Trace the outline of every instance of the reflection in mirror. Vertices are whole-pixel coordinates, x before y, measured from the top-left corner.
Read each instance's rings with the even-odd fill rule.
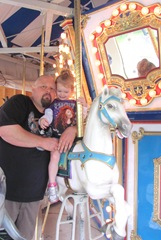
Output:
[[[108,55],[108,57],[111,73],[113,75],[119,75],[126,79],[130,79],[135,78],[146,76],[152,69],[159,67],[159,62],[158,39],[158,34],[157,30],[148,27],[134,31],[109,38],[105,44],[106,51]]]

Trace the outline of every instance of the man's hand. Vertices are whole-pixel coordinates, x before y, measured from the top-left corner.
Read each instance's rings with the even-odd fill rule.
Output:
[[[54,138],[46,138],[42,137],[42,143],[40,147],[41,147],[46,150],[49,151],[53,151],[58,150],[58,139]]]
[[[71,126],[73,127],[68,127],[62,134],[59,141],[58,148],[58,149],[60,153],[65,152],[70,149],[73,143],[77,133],[77,127],[75,126]]]

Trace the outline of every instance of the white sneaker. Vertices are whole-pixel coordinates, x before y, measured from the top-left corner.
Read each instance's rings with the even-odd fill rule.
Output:
[[[48,199],[51,203],[54,203],[59,201],[58,193],[58,189],[57,185],[55,186],[48,187],[47,191]]]

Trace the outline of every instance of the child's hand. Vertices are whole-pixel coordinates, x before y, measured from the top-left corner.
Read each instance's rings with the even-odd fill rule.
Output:
[[[45,128],[49,127],[49,123],[48,122],[45,118],[41,118],[39,122],[40,123],[40,127],[43,129],[47,129]]]
[[[78,103],[80,103],[82,106],[87,108],[88,106],[84,98],[85,97],[80,97],[77,99]]]

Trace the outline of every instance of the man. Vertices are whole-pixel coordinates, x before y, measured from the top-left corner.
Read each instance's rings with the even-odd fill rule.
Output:
[[[76,127],[69,127],[61,136],[59,143],[57,139],[49,137],[51,136],[50,128],[44,135],[41,136],[41,130],[38,125],[38,120],[43,114],[45,108],[49,106],[55,97],[55,85],[53,77],[49,76],[40,76],[35,82],[32,87],[32,98],[20,94],[12,97],[1,107],[0,112],[0,164],[6,176],[7,191],[6,196],[5,207],[16,226],[24,238],[31,240],[34,234],[36,219],[39,208],[40,202],[43,199],[47,184],[48,178],[48,166],[50,153],[48,152],[57,149],[61,152],[66,151],[71,147],[77,132]]]

